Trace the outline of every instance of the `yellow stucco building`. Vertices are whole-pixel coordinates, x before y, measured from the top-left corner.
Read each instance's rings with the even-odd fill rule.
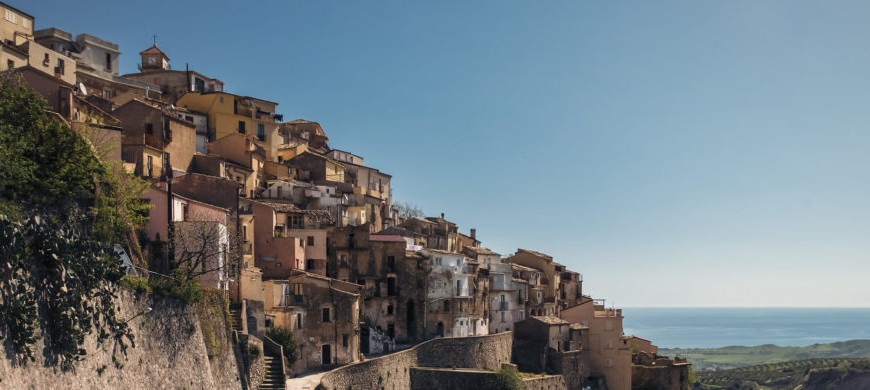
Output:
[[[222,138],[228,135],[238,133],[251,136],[265,143],[267,158],[274,161],[279,146],[283,140],[278,131],[280,125],[281,115],[276,113],[277,103],[245,96],[240,96],[225,92],[187,92],[180,97],[176,103],[177,106],[206,114],[208,118],[208,124],[209,142]]]

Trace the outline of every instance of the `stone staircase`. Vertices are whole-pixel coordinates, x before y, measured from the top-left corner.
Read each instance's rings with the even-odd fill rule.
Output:
[[[238,331],[236,332],[242,333],[242,327],[241,306],[231,305],[229,309],[232,329]]]
[[[264,351],[264,380],[259,388],[268,390],[275,389],[285,389],[285,379],[280,365],[282,364],[280,358],[271,355],[269,351]]]

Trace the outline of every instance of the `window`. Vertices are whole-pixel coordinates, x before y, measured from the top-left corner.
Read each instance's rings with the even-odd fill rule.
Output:
[[[224,103],[224,98],[222,95],[220,98],[219,96],[219,101],[220,103]]]
[[[152,177],[153,175],[153,157],[149,155],[147,158],[146,171],[146,175],[144,176]]]
[[[395,338],[395,325],[393,324],[388,324],[387,335],[391,338]]]
[[[5,20],[6,20],[13,23],[17,23],[17,14],[16,14],[10,10],[6,9],[8,10],[5,10]]]
[[[16,66],[15,65],[13,60],[7,60],[7,69],[12,69]]]
[[[322,308],[322,322],[326,322],[324,323],[330,322],[330,308],[326,307],[328,308]]]
[[[49,66],[50,64],[50,58],[48,53],[44,53],[43,66]]]
[[[193,90],[199,92],[205,92],[205,80],[201,79],[197,77],[193,77]]]
[[[342,344],[344,348],[348,347],[349,343],[349,335],[347,334],[343,334],[342,339]]]
[[[396,278],[394,277],[390,277],[387,279],[388,283],[387,290],[387,295],[389,296],[393,296],[397,295],[396,286]]]
[[[293,286],[293,292],[295,296],[303,296],[304,292],[303,285],[302,283],[294,283]]]
[[[461,292],[461,282],[460,280],[456,280],[456,295],[458,296],[462,295]]]
[[[502,323],[506,322],[505,319],[505,312],[502,311],[501,314],[501,321]]]
[[[448,311],[450,310],[450,306],[449,301],[445,300],[444,302],[443,300],[443,309],[444,311]]]
[[[65,74],[65,64],[63,59],[58,58],[57,63],[57,65],[55,69],[55,73],[58,73],[62,75]]]
[[[387,266],[389,270],[394,271],[395,269],[395,256],[387,256]]]
[[[22,26],[25,28],[30,28],[30,20],[26,19],[27,18],[22,18]]]
[[[308,236],[307,239],[307,245],[309,246],[313,246],[315,245],[314,236]]]
[[[302,315],[301,313],[297,313],[296,316],[296,329],[301,329],[302,327]]]
[[[257,136],[260,141],[264,141],[265,139],[265,128],[264,124],[258,124],[257,127]]]
[[[242,134],[245,134],[246,132],[246,125],[245,121],[238,121],[238,132]]]
[[[388,305],[387,308],[387,314],[389,315],[393,315],[394,313],[394,309],[393,305]]]
[[[145,126],[145,130],[146,134],[153,134],[153,124],[149,123],[146,123]]]
[[[105,70],[108,71],[112,71],[112,58],[111,53],[105,53]]]
[[[307,265],[306,270],[313,270],[315,267],[314,260],[309,259],[308,261],[307,259]]]
[[[282,191],[283,193],[283,187],[279,186],[277,188],[277,196],[278,198],[282,198],[283,196]]]
[[[170,126],[170,120],[164,116],[163,121],[163,135],[164,141],[171,141],[172,139],[172,132]]]
[[[303,228],[304,226],[303,220],[303,216],[299,215],[291,215],[287,217],[290,219],[290,223],[289,223],[291,228]],[[281,195],[281,191],[279,186],[279,198]]]

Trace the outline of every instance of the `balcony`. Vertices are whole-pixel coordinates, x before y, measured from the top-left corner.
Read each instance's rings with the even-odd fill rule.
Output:
[[[285,295],[283,301],[282,299],[283,306],[294,306],[301,305],[305,303],[303,295]]]
[[[509,309],[509,302],[500,302],[499,309],[501,311],[508,311]]]

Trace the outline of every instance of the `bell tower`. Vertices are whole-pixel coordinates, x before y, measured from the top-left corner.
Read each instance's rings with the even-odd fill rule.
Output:
[[[153,44],[150,48],[140,52],[141,62],[140,68],[141,72],[160,70],[170,70],[169,57],[157,47],[156,40],[156,35]]]

